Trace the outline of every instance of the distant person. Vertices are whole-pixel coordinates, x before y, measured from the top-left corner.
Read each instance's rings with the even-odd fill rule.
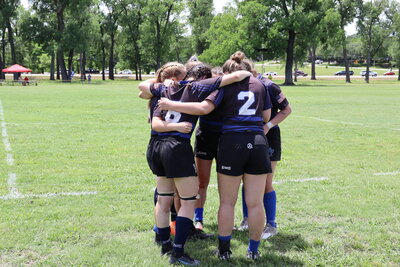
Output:
[[[29,85],[29,79],[30,78],[26,77],[24,79],[24,85]]]
[[[88,79],[88,83],[91,83],[91,77],[92,79],[91,74],[88,74],[87,79]]]

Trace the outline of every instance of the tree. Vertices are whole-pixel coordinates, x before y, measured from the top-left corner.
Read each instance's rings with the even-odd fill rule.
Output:
[[[386,22],[382,17],[386,4],[386,0],[376,0],[372,1],[364,2],[359,0],[359,10],[358,21],[357,25],[365,47],[367,61],[365,80],[369,84],[369,71],[371,63],[371,60],[378,51],[381,50],[384,42],[389,36],[390,30]]]
[[[207,38],[205,33],[209,29],[211,22],[213,18],[213,0],[189,0],[187,1],[189,13],[188,21],[191,27],[192,31],[191,31],[194,44],[194,49],[198,55],[202,54],[205,49],[207,48],[207,44],[206,40]]]

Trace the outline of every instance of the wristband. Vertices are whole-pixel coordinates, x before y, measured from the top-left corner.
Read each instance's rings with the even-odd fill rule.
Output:
[[[269,128],[267,129],[272,129],[270,128],[274,127],[274,124],[270,122],[269,122],[265,125]]]

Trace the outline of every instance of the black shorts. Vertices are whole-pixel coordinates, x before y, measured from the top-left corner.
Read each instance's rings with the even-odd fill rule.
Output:
[[[197,176],[194,160],[194,156],[192,148],[190,144],[190,140],[182,138],[169,136],[167,137],[159,137],[155,138],[151,146],[152,146],[151,153],[149,153],[148,162],[153,173],[158,176],[164,176],[168,178],[179,178],[193,176]]]
[[[226,134],[222,134],[220,139],[219,146],[217,164],[217,171],[220,173],[232,176],[239,176],[244,174],[244,173],[257,175],[262,174],[271,173],[272,171],[268,151],[268,143],[267,139],[263,133],[228,133]]]
[[[195,156],[201,159],[208,160],[212,160],[217,158],[217,155],[219,139],[221,135],[221,133],[216,132],[204,131],[199,128],[197,128],[196,135],[195,146],[194,150]]]
[[[154,169],[155,169],[153,162],[154,146],[155,141],[157,138],[157,136],[154,136],[152,135],[149,141],[149,143],[147,149],[146,156],[149,167],[152,171],[154,173],[155,173]]]
[[[280,161],[281,159],[281,138],[280,129],[281,128],[277,127],[269,130],[266,136],[268,141],[269,147],[269,151],[270,161]]]

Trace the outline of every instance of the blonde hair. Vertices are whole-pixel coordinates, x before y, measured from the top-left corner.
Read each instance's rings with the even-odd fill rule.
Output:
[[[242,70],[250,71],[250,73],[253,69],[253,64],[246,56],[242,51],[238,51],[231,55],[231,57],[224,63],[223,68],[223,72],[226,73],[231,73],[235,71]]]
[[[168,62],[159,69],[156,74],[156,82],[159,83],[163,82],[167,79],[176,78],[187,72],[186,71],[185,66],[177,62]]]

